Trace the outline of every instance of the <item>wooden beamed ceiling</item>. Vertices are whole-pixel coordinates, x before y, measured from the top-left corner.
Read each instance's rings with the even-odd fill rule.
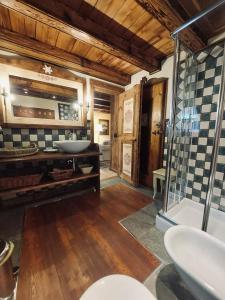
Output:
[[[162,61],[173,52],[174,44],[169,33],[182,24],[192,13],[188,7],[188,1],[168,0],[120,0],[47,0],[43,1],[35,0],[0,0],[0,47],[30,57],[81,72],[119,84],[126,85],[130,82],[131,75],[143,69],[150,72],[160,70]],[[208,38],[207,34],[196,27],[196,31],[191,28],[182,33],[181,39],[194,51],[204,47]],[[190,0],[194,2],[201,0]]]
[[[160,60],[155,58],[155,54],[161,58],[165,58],[165,55],[144,41],[139,38],[134,36],[131,43],[130,43],[119,35],[108,29],[97,22],[99,20],[104,20],[105,24],[109,23],[109,18],[99,11],[97,13],[96,20],[89,19],[87,15],[84,16],[76,11],[78,1],[67,1],[49,0],[45,1],[33,0],[22,1],[10,0],[1,0],[0,3],[7,7],[34,19],[72,36],[72,37],[106,52],[142,69],[152,72],[160,69]],[[84,3],[87,13],[91,7],[88,3]],[[139,44],[141,44],[144,50],[140,49]]]
[[[171,32],[175,31],[180,25],[184,23],[184,21],[174,8],[170,5],[168,1],[156,0],[136,0],[145,10],[152,14],[155,18],[159,20],[159,22]],[[186,30],[183,30],[180,34],[181,39],[188,47],[194,51],[196,51],[202,48],[206,45],[206,39],[204,42],[190,27]]]

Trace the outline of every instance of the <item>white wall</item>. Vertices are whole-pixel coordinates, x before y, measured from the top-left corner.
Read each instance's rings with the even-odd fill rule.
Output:
[[[167,118],[169,118],[170,105],[172,98],[172,91],[173,73],[173,56],[171,56],[167,58],[162,65],[162,70],[151,75],[149,75],[149,72],[145,71],[141,71],[131,76],[131,84],[127,85],[125,88],[125,90],[127,90],[131,88],[136,84],[139,84],[141,80],[143,77],[147,77],[147,79],[158,78],[165,77],[163,78],[168,78],[167,100],[166,117]]]

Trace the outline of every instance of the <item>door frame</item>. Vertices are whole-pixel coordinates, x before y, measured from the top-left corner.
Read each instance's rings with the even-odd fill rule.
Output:
[[[118,95],[126,90],[125,89],[125,88],[107,83],[105,82],[93,79],[90,79],[90,97],[91,95],[90,104],[90,119],[91,127],[90,125],[91,135],[91,141],[93,144],[94,140],[94,92],[99,92],[109,94],[114,96],[113,107],[114,107],[115,103],[118,99]],[[111,142],[113,137],[114,131],[114,123],[112,122],[114,113],[114,108],[112,110],[112,105],[111,107],[111,112],[110,110],[111,118],[111,129],[110,134]],[[111,152],[111,162],[112,160],[112,150]],[[120,171],[118,170],[117,174]]]

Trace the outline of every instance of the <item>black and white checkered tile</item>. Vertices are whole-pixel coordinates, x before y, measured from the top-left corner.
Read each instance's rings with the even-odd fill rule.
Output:
[[[3,128],[3,132],[0,135],[0,148],[7,147],[15,147],[28,146],[32,143],[36,143],[39,148],[43,149],[47,147],[54,147],[54,141],[64,140],[69,138],[68,130],[64,129],[41,129],[31,128],[27,129],[19,128]],[[86,137],[90,140],[90,129],[89,127],[86,129],[82,129],[76,130],[77,138],[80,139]]]
[[[187,197],[195,201],[204,202],[206,199],[213,148],[215,129],[215,125],[217,106],[221,84],[221,79],[223,51],[223,42],[205,50],[197,55],[196,59],[188,57],[182,62],[180,66],[178,84],[177,115],[175,138],[173,150],[173,168],[176,170],[177,176],[176,180],[171,185],[172,189],[176,194],[180,192]],[[222,127],[222,132],[220,142],[219,154],[217,164],[216,180],[214,185],[212,206],[225,211],[225,180],[224,176],[225,170],[225,112]],[[167,136],[165,140],[164,157],[164,166],[166,165],[167,149]],[[192,59],[190,66],[187,63]],[[197,77],[193,77],[196,73]]]

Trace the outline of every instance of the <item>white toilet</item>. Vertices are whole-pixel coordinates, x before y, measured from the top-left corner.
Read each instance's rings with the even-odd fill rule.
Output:
[[[134,300],[157,300],[146,287],[141,283],[135,279],[129,276],[117,274],[113,275],[107,276],[100,279],[90,286],[81,297],[80,300],[127,300],[125,299]]]

